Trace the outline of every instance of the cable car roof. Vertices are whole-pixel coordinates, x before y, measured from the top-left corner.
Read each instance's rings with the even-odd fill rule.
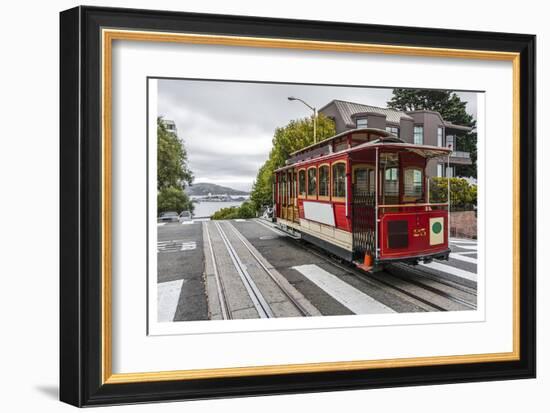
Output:
[[[306,151],[311,150],[316,147],[320,147],[325,145],[333,140],[350,134],[357,133],[365,133],[375,135],[381,137],[393,137],[401,141],[397,136],[391,133],[381,129],[375,128],[357,128],[355,129],[347,130],[345,131],[323,140],[307,146],[291,153],[290,155],[293,156]]]
[[[449,155],[452,151],[450,148],[427,145],[420,145],[407,143],[398,138],[394,135],[388,132],[376,129],[371,131],[384,132],[385,136],[381,136],[377,139],[370,141],[336,152],[332,152],[315,156],[316,154],[312,150],[311,157],[299,160],[295,163],[289,164],[275,170],[275,172],[280,171],[310,163],[313,161],[315,162],[363,150],[372,150],[378,148],[382,149],[386,152],[393,150],[396,152],[412,152],[426,159],[438,158]],[[359,131],[365,132],[366,129],[357,129],[338,135],[340,136]],[[293,153],[297,154],[304,150],[301,150]]]

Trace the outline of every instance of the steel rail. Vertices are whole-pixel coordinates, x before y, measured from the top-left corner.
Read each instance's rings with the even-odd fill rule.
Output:
[[[400,264],[396,263],[391,265],[392,267],[405,268],[408,272],[413,272],[417,275],[449,287],[477,297],[477,290],[473,288],[469,287],[458,282],[443,278],[438,277],[437,275],[432,273],[428,267],[425,272],[418,269],[410,266],[406,266],[406,264]]]
[[[218,295],[218,299],[220,303],[220,307],[222,315],[222,319],[232,319],[232,316],[227,298],[226,291],[222,281],[219,275],[218,266],[213,249],[213,247],[208,227],[208,223],[205,223],[205,232],[213,266],[215,280],[217,288]]]
[[[447,309],[436,304],[412,292],[392,284],[373,274],[370,274],[353,267],[343,265],[330,259],[311,247],[307,246],[302,243],[296,243],[302,248],[329,263],[330,264],[347,272],[359,276],[356,278],[363,282],[368,282],[367,279],[374,283],[377,283],[391,288],[439,311],[448,311]],[[470,308],[476,308],[476,306],[469,302],[440,290],[433,288],[438,291],[431,291],[442,297],[450,300]],[[430,287],[423,284],[419,286],[428,291],[430,291]],[[448,284],[448,286],[464,292],[469,292]],[[404,279],[409,283],[418,286],[409,279]],[[268,226],[270,224],[264,224],[264,226]],[[410,269],[412,271],[416,270]],[[433,280],[438,282],[438,280]]]
[[[418,280],[413,280],[408,276],[392,272],[390,267],[388,271],[391,275],[399,279],[403,280],[437,294],[457,303],[465,306],[471,309],[476,309],[477,305],[457,296],[453,295],[434,286],[428,285]],[[413,272],[420,276],[423,276],[420,271],[412,268],[402,269],[400,271],[406,271]],[[440,283],[444,285],[444,283]]]
[[[304,316],[310,316],[309,312],[305,309],[303,305],[294,297],[292,295],[285,286],[283,286],[280,282],[267,267],[257,255],[248,245],[244,237],[230,222],[229,225],[232,229],[237,237],[242,243],[254,258],[261,267],[280,289],[283,293],[292,303],[300,313]]]
[[[448,310],[421,297],[411,292],[400,287],[395,286],[370,274],[365,273],[355,268],[346,266],[332,260],[315,250],[300,243],[299,242],[300,247],[322,259],[328,263],[347,272],[358,276],[357,279],[364,283],[368,283],[370,281],[371,283],[389,287],[411,298],[439,311],[448,311]]]
[[[261,318],[272,318],[274,315],[269,305],[256,285],[247,270],[245,266],[240,259],[237,253],[231,244],[224,230],[218,222],[214,222],[214,223],[220,234],[221,238],[240,277],[251,299],[256,310]]]

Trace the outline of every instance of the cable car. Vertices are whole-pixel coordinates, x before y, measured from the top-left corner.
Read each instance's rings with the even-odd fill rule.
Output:
[[[276,170],[273,189],[274,209],[274,220],[278,227],[366,270],[373,271],[382,268],[385,263],[404,262],[415,264],[449,257],[449,185],[445,202],[431,203],[426,169],[429,159],[444,158],[448,163],[451,152],[449,148],[406,143],[391,133],[374,127],[349,130],[309,146],[291,154],[284,166]]]

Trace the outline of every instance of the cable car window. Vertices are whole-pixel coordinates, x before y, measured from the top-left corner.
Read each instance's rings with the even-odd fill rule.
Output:
[[[418,199],[422,197],[423,187],[423,175],[422,170],[418,169],[409,168],[404,170],[404,195],[408,197],[414,197]]]
[[[282,186],[281,193],[282,202],[281,203],[282,205],[286,205],[286,174],[284,171],[281,176],[282,180],[281,182]]]
[[[308,169],[308,181],[307,192],[308,196],[315,196],[317,193],[317,168],[313,167],[315,168],[312,168]]]
[[[374,169],[366,167],[362,167],[354,169],[354,179],[355,187],[357,191],[366,192],[374,192],[375,188],[374,173]]]
[[[295,198],[295,174],[291,171],[289,174],[289,181],[290,189],[289,187],[290,197],[291,199]]]
[[[320,167],[319,168],[319,196],[323,196],[328,197],[329,195],[329,167],[328,165],[324,165]]]
[[[338,163],[333,165],[332,169],[333,197],[345,197],[345,187],[346,165],[343,163]]]
[[[398,168],[393,167],[385,169],[384,191],[385,196],[397,196],[399,192],[398,179]]]
[[[299,187],[299,195],[301,196],[305,196],[306,194],[306,185],[305,170],[300,170],[299,173],[299,183],[298,181]]]

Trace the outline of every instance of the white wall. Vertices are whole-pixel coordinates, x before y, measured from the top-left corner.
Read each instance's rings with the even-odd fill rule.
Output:
[[[3,411],[68,411],[70,407],[57,402],[58,360],[58,169],[58,11],[78,5],[76,1],[34,2],[20,0],[3,2],[1,32],[1,71],[0,176],[3,193],[0,204],[0,270],[2,285],[0,292],[1,325],[0,358],[1,403]],[[488,2],[464,0],[447,5],[440,1],[421,1],[412,5],[410,1],[374,2],[357,2],[342,0],[338,2],[279,0],[271,2],[207,0],[192,2],[160,0],[110,1],[87,0],[85,4],[94,5],[148,8],[384,24],[533,33],[538,35],[538,137],[544,136],[542,118],[549,109],[543,105],[550,93],[544,78],[545,64],[550,54],[547,41],[550,33],[544,2],[532,0]],[[543,411],[542,405],[548,405],[548,388],[550,384],[549,339],[550,300],[540,299],[538,311],[538,380],[532,380],[452,385],[241,399],[155,405],[159,412],[179,411],[183,408],[190,412],[249,411],[260,409],[265,412],[288,411],[392,411],[405,410],[409,412],[520,411]],[[548,191],[543,194],[542,160],[548,146],[539,139],[539,234],[549,231],[548,221],[542,215],[550,213]],[[542,292],[550,291],[549,267],[540,253],[538,289],[540,298],[545,298]],[[114,411],[147,411],[154,407],[144,405],[123,408]],[[550,248],[548,240],[539,236],[539,252]],[[546,197],[546,211],[541,207]]]

